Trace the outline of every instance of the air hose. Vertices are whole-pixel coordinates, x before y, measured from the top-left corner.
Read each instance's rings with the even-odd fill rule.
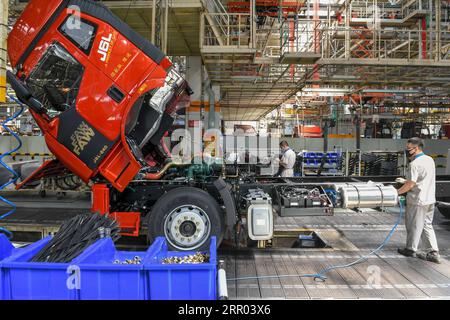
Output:
[[[10,156],[14,153],[18,151],[22,146],[22,142],[19,136],[10,129],[7,125],[7,123],[16,119],[23,113],[24,109],[24,105],[14,97],[9,96],[10,99],[17,103],[20,107],[19,111],[18,111],[1,123],[1,126],[8,132],[17,140],[18,144],[15,148],[11,150],[0,155],[0,165],[12,174],[13,178],[4,184],[0,186],[0,191],[15,183],[19,178],[19,174],[3,161],[5,157]],[[12,214],[16,211],[16,205],[12,202],[6,199],[0,195],[0,201],[8,205],[11,209],[5,213],[0,216],[0,220],[5,218]],[[6,234],[10,238],[12,237],[12,233],[8,230],[3,227],[0,227],[0,231]]]
[[[271,279],[290,278],[296,277],[305,278],[313,278],[316,280],[324,281],[328,278],[324,275],[334,270],[348,268],[366,261],[369,257],[381,251],[390,240],[398,226],[403,220],[404,210],[401,197],[399,203],[399,210],[400,208],[399,216],[397,220],[392,228],[382,243],[375,249],[368,254],[363,256],[356,260],[348,264],[336,265],[329,266],[323,269],[319,272],[314,274],[290,275],[259,276],[242,277],[236,278],[228,279],[228,281],[250,280],[267,279]]]

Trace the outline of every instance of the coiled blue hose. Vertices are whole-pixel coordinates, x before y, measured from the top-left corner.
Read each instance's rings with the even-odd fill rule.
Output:
[[[316,280],[324,281],[328,278],[324,275],[333,270],[347,268],[365,261],[372,255],[375,254],[383,249],[385,245],[389,242],[391,238],[398,226],[403,220],[404,211],[402,202],[400,199],[399,204],[400,211],[399,216],[396,222],[383,242],[375,249],[368,254],[363,256],[356,260],[350,263],[341,265],[335,265],[327,267],[323,269],[319,272],[314,274],[292,275],[285,275],[263,276],[258,276],[244,277],[228,279],[228,281],[248,280],[267,279],[275,279],[296,277],[305,278],[313,278]]]
[[[16,113],[9,117],[1,123],[1,126],[8,132],[17,140],[18,144],[15,148],[1,155],[0,156],[0,165],[3,167],[13,175],[13,178],[6,183],[0,186],[0,190],[2,190],[14,183],[19,179],[19,174],[15,171],[3,161],[4,158],[11,155],[19,150],[22,146],[22,142],[19,136],[10,129],[6,124],[9,122],[14,120],[20,116],[23,112],[25,108],[23,104],[14,97],[10,96],[9,97],[11,100],[19,104],[20,108]],[[5,218],[12,214],[16,211],[16,205],[12,202],[0,196],[0,201],[6,204],[12,208],[8,211],[0,216],[0,220]],[[0,226],[0,231],[6,234],[10,238],[12,237],[12,233],[8,230]]]

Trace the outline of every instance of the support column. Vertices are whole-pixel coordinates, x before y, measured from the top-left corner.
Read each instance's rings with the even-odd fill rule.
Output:
[[[187,59],[187,80],[194,93],[191,97],[191,105],[187,113],[187,118],[194,120],[200,120],[203,113],[204,117],[204,128],[207,129],[212,126],[218,129],[221,123],[220,105],[219,107],[220,97],[220,86],[210,84],[206,72],[202,72],[203,67],[201,57],[197,56],[189,56]]]
[[[441,0],[435,0],[435,16],[436,44],[436,51],[435,60],[440,62],[441,58],[441,35]]]
[[[350,29],[351,9],[351,3],[346,2],[344,10],[345,10],[345,58],[348,59],[350,58],[350,36],[351,38]]]
[[[6,102],[6,78],[7,56],[7,43],[8,27],[7,29],[8,21],[9,5],[8,0],[0,0],[1,19],[0,26],[0,39],[1,43],[0,54],[0,102],[2,103]]]
[[[167,52],[168,26],[169,4],[169,0],[153,0],[152,8],[153,12],[152,13],[152,25],[151,42],[156,46],[166,53]]]

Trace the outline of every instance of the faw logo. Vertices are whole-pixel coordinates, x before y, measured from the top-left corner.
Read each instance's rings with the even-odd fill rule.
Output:
[[[111,45],[112,37],[113,39],[113,35],[112,33],[107,37],[102,37],[99,45],[98,52],[101,56],[100,60],[104,62],[106,62]]]
[[[94,131],[89,125],[84,122],[82,122],[71,136],[71,141],[73,149],[73,152],[79,156],[86,146],[91,140],[95,135]]]

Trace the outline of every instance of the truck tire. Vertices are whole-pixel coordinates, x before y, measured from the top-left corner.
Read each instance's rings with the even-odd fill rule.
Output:
[[[155,204],[147,220],[148,232],[148,239],[152,242],[158,237],[165,237],[171,250],[183,251],[202,250],[209,250],[210,239],[214,235],[217,240],[217,246],[221,243],[224,233],[224,215],[216,200],[209,194],[201,189],[190,187],[181,187],[172,190],[161,197]]]

